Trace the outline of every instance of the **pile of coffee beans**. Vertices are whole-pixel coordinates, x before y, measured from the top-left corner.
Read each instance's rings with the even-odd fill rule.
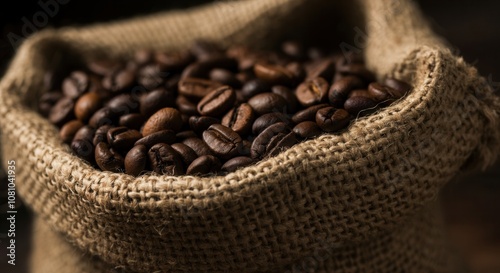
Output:
[[[280,50],[269,52],[251,50],[243,46],[235,46],[225,50],[211,42],[199,41],[186,50],[173,53],[141,51],[130,61],[91,61],[86,66],[72,72],[51,91],[44,94],[39,101],[39,112],[60,128],[61,139],[70,146],[75,154],[101,170],[126,173],[135,176],[152,171],[159,174],[178,175],[198,175],[227,173],[277,154],[303,140],[313,138],[324,133],[334,133],[346,128],[354,118],[371,113],[399,99],[412,88],[406,83],[390,78],[381,83],[376,82],[374,76],[365,66],[361,56],[351,53],[327,52],[315,47],[307,48],[294,41],[284,42]]]

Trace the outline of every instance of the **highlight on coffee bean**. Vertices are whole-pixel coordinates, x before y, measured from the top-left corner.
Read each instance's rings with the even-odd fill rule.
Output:
[[[356,118],[371,114],[403,97],[412,87],[404,82],[390,77],[378,83],[375,76],[364,64],[362,56],[352,53],[343,54],[316,47],[307,48],[297,42],[287,41],[277,51],[260,51],[241,46],[233,46],[225,50],[214,43],[198,40],[187,50],[175,52],[161,52],[139,51],[132,60],[90,61],[83,67],[67,73],[65,79],[40,98],[39,113],[60,129],[61,140],[70,146],[74,154],[103,171],[122,172],[135,176],[151,172],[169,175],[210,175],[226,173],[278,154],[300,142],[323,134],[341,132]]]

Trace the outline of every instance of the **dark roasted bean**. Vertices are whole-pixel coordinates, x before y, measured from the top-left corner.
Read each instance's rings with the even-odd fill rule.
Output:
[[[254,72],[257,77],[265,81],[271,85],[284,85],[288,86],[292,84],[295,80],[294,75],[288,70],[284,67],[278,65],[262,64],[256,64],[254,67]]]
[[[298,100],[302,106],[307,107],[320,103],[327,101],[329,86],[328,82],[324,79],[320,77],[318,77],[307,81],[298,86],[296,91],[296,95]]]
[[[181,175],[185,173],[181,157],[172,147],[167,144],[163,143],[158,143],[150,148],[148,152],[149,162],[150,160],[153,171],[159,174],[168,175]]]
[[[186,51],[181,51],[174,53],[166,53],[162,52],[155,54],[154,59],[159,65],[161,71],[165,71],[174,72],[180,71],[187,66],[194,60],[193,56],[190,52]]]
[[[288,112],[286,100],[281,96],[277,94],[271,93],[262,93],[255,96],[249,99],[248,103],[255,111],[258,115],[262,115],[268,113],[275,112],[279,112],[284,113]]]
[[[236,100],[236,95],[234,90],[229,86],[222,86],[207,94],[197,105],[197,109],[200,114],[209,116],[218,117],[222,115],[228,111],[234,104]]]
[[[134,145],[143,145],[147,147],[148,149],[154,145],[159,143],[163,143],[170,144],[175,142],[176,136],[174,131],[170,130],[163,130],[148,135],[137,140]]]
[[[252,126],[252,133],[255,135],[259,135],[263,130],[272,125],[278,123],[284,123],[288,125],[289,127],[291,124],[291,119],[286,115],[282,113],[276,112],[272,113],[268,113],[263,115],[256,119]]]
[[[340,130],[344,128],[350,123],[351,117],[349,113],[343,109],[337,109],[333,107],[326,107],[319,110],[316,114],[316,122],[321,129],[326,132],[335,132]]]
[[[62,97],[62,98],[57,101],[57,102],[51,110],[48,117],[50,122],[51,122],[57,126],[61,126],[67,122],[75,118],[74,111],[74,106],[75,104],[73,100],[67,97]]]
[[[342,108],[351,91],[355,89],[363,88],[364,84],[360,78],[356,76],[346,76],[339,80],[334,82],[330,88],[328,96],[330,102],[333,106],[338,108]]]
[[[221,168],[222,171],[227,172],[233,172],[240,168],[250,165],[255,162],[251,157],[243,156],[238,156],[240,157],[235,157],[227,161]]]
[[[288,105],[288,110],[293,113],[296,112],[299,106],[299,103],[296,96],[294,92],[292,92],[289,88],[284,86],[277,85],[272,87],[272,92],[281,96],[287,101]]]
[[[140,132],[136,130],[132,130],[125,127],[117,127],[110,129],[107,133],[107,141],[109,145],[117,151],[121,153],[126,153],[129,149],[133,147],[135,142],[142,138],[142,136]]]
[[[133,113],[131,114],[127,114],[120,117],[119,121],[119,125],[122,126],[128,127],[130,129],[134,129],[140,131],[140,130],[142,126],[145,122],[147,118],[143,115],[138,113]]]
[[[182,143],[194,150],[197,155],[197,156],[210,155],[214,155],[214,154],[208,145],[201,139],[197,137],[190,137],[192,138],[187,138],[182,141]]]
[[[250,105],[246,103],[242,103],[229,111],[223,118],[221,124],[225,126],[230,128],[242,136],[247,135],[250,131],[253,122],[255,118],[254,110]]]
[[[220,171],[222,165],[220,161],[217,157],[210,155],[207,155],[199,157],[192,162],[187,169],[186,174],[191,175],[202,175],[212,173],[216,173]]]
[[[316,112],[320,109],[329,106],[328,104],[319,104],[317,105],[311,106],[294,114],[291,119],[296,124],[300,123],[304,121],[314,121],[315,119]]]
[[[214,153],[222,158],[227,159],[238,155],[241,150],[242,152],[242,140],[240,136],[234,131],[227,127],[220,124],[214,124],[207,129],[203,134],[203,139],[205,142]]]
[[[102,125],[104,126],[100,126],[96,131],[95,129],[95,134],[92,139],[94,146],[97,146],[98,143],[103,142],[107,142],[107,132],[112,128],[114,128],[110,125]]]
[[[101,169],[105,171],[118,172],[122,172],[124,169],[124,160],[122,156],[118,153],[111,149],[108,144],[104,142],[100,142],[95,148],[95,160],[97,164]]]
[[[360,95],[356,95],[358,96],[351,96],[345,101],[344,105],[344,109],[348,112],[353,115],[357,115],[361,112],[363,112],[363,114],[367,114],[375,110],[376,105],[377,105],[376,101],[371,98],[368,96]]]
[[[91,117],[89,121],[89,125],[95,128],[98,128],[104,125],[113,125],[117,124],[118,118],[119,113],[114,111],[108,107],[103,107],[94,113]]]
[[[175,93],[164,88],[158,88],[141,97],[140,100],[140,111],[143,115],[148,116],[152,115],[159,110],[166,107],[173,107],[175,104]]]
[[[189,166],[198,156],[194,150],[188,146],[182,143],[176,143],[171,145],[171,146],[181,157],[185,165],[185,166]]]
[[[333,60],[331,59],[325,59],[327,60],[322,60],[317,62],[312,65],[310,70],[308,72],[307,79],[309,80],[314,79],[320,77],[326,79],[332,79],[334,74],[335,68],[335,64]]]
[[[258,79],[252,79],[244,84],[242,88],[241,92],[244,98],[248,100],[250,98],[256,95],[262,93],[269,92],[271,91],[271,87],[269,84],[262,80]]]
[[[71,148],[74,153],[79,157],[85,160],[91,164],[95,163],[94,154],[94,147],[92,143],[92,142],[87,139],[76,139],[71,142]]]
[[[54,105],[61,99],[63,95],[61,92],[56,91],[52,91],[43,94],[40,99],[38,108],[40,113],[45,117],[48,117],[51,110]]]
[[[189,116],[196,115],[198,115],[197,105],[187,98],[181,95],[176,98],[176,102],[175,102],[177,107],[181,113]]]
[[[230,71],[223,69],[217,68],[210,70],[209,78],[213,81],[217,82],[224,85],[228,85],[234,88],[238,88],[241,87],[241,82],[236,78],[235,74]]]
[[[135,80],[135,71],[128,69],[120,69],[122,70],[117,70],[108,75],[103,79],[102,83],[103,87],[112,92],[120,92],[128,89],[134,84]]]
[[[288,128],[287,124],[281,122],[272,125],[268,127],[259,134],[255,139],[251,147],[251,157],[255,159],[261,159],[269,155],[274,155],[278,153],[286,147],[290,147],[297,142],[297,141],[293,133]]]
[[[87,125],[83,125],[75,134],[73,140],[86,140],[90,142],[93,142],[94,135],[96,131],[95,129]]]
[[[72,120],[62,126],[59,133],[61,138],[65,143],[70,144],[73,139],[77,131],[85,125],[80,121],[78,120]]]
[[[124,161],[125,173],[133,176],[137,176],[141,174],[146,168],[147,163],[148,159],[148,148],[143,145],[136,145],[129,150],[125,157]]]
[[[87,93],[81,96],[77,101],[74,107],[75,116],[81,121],[83,122],[87,122],[90,117],[102,106],[102,100],[100,96],[96,93],[94,92],[90,92],[92,93]]]
[[[412,87],[408,83],[392,78],[386,78],[384,81],[384,85],[390,88],[388,91],[395,99],[398,99],[402,97],[408,92],[410,91]]]
[[[213,90],[222,85],[216,82],[208,80],[196,78],[185,78],[181,80],[180,79],[178,87],[179,89],[179,94],[191,99],[199,100],[201,99]]]
[[[306,139],[313,138],[321,134],[322,132],[321,128],[318,126],[316,122],[312,121],[304,121],[294,126],[293,131],[296,135],[298,137],[302,139]]]
[[[76,99],[84,93],[88,91],[90,85],[90,81],[89,77],[85,72],[81,71],[76,71],[71,73],[71,75],[63,81],[62,86],[62,90],[65,96],[72,99]]]
[[[189,119],[189,126],[196,134],[200,135],[206,130],[213,124],[220,123],[220,120],[216,118],[205,116],[191,116]]]
[[[143,128],[142,135],[146,136],[153,133],[164,130],[171,130],[177,133],[181,129],[182,125],[182,120],[180,112],[176,109],[167,107],[159,110],[148,119],[145,124]]]

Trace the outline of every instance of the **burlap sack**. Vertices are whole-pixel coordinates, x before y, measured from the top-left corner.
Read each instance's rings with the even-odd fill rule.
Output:
[[[485,167],[496,158],[500,139],[499,121],[500,101],[475,70],[453,55],[431,31],[417,8],[410,0],[356,1],[339,5],[336,1],[302,0],[253,0],[233,2],[221,1],[192,10],[166,13],[115,23],[40,32],[22,45],[0,85],[0,118],[3,158],[16,160],[18,192],[29,206],[52,228],[86,253],[100,258],[108,267],[137,272],[368,272],[453,272],[455,268],[430,205],[443,185],[460,171],[475,166]],[[352,39],[344,42],[365,52],[368,66],[381,78],[390,75],[412,83],[414,90],[403,100],[368,117],[358,119],[343,134],[322,136],[295,146],[275,157],[228,175],[208,178],[155,176],[134,177],[97,171],[69,153],[69,148],[60,143],[56,128],[30,108],[39,94],[44,71],[54,67],[62,67],[75,58],[89,58],[103,55],[130,56],[134,50],[145,47],[166,50],[185,47],[195,38],[204,37],[220,41],[225,45],[236,43],[269,45],[293,32],[309,38],[318,33],[325,39],[334,39],[337,27],[329,24],[336,15],[351,19]],[[322,23],[322,32],[315,32],[308,24],[313,21]],[[359,43],[362,37],[367,34],[366,44]]]

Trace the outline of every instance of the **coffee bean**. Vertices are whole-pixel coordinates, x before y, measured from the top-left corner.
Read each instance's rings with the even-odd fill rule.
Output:
[[[207,155],[199,157],[192,162],[187,169],[186,174],[189,175],[202,175],[212,173],[216,173],[221,170],[221,165],[222,165],[220,161],[217,157],[209,155]]]
[[[277,94],[271,93],[262,93],[255,96],[249,99],[248,103],[255,111],[259,115],[261,115],[272,112],[288,112],[287,105],[287,101],[281,96]]]
[[[189,119],[189,125],[192,130],[197,134],[200,135],[206,130],[213,124],[220,123],[220,120],[216,118],[205,116],[191,116]]]
[[[106,142],[100,142],[95,148],[95,160],[97,164],[101,169],[105,171],[118,172],[122,172],[124,168],[124,161],[123,157],[112,149],[110,147]]]
[[[247,135],[250,131],[253,122],[255,118],[254,110],[252,108],[248,103],[242,103],[229,111],[223,118],[221,124],[231,129],[236,132],[241,136]]]
[[[164,72],[161,71],[159,65],[155,64],[148,64],[150,65],[146,65],[138,70],[137,78],[137,82],[144,87],[149,90],[152,90],[160,86],[164,83],[166,78],[170,75],[170,73]]]
[[[74,107],[75,116],[81,121],[83,122],[87,122],[90,117],[102,106],[102,101],[100,97],[97,93],[93,92],[89,93],[87,93],[81,96],[77,101]]]
[[[127,114],[120,117],[119,121],[119,125],[122,126],[128,127],[130,129],[134,129],[139,131],[146,120],[146,118],[144,115],[137,113],[133,113],[131,114]]]
[[[149,162],[150,160],[153,171],[159,174],[166,175],[181,175],[185,173],[182,163],[182,160],[178,153],[170,146],[164,143],[158,143],[150,148],[148,152]]]
[[[276,123],[268,127],[259,134],[255,139],[251,147],[251,157],[255,159],[261,159],[268,155],[272,156],[273,155],[278,154],[280,150],[290,146],[296,143],[296,140],[293,133],[289,131],[287,124],[280,122],[281,123]]]
[[[322,132],[321,128],[318,126],[316,122],[310,121],[304,121],[294,126],[293,131],[296,135],[297,136],[302,139],[306,139],[313,138],[321,134]]]
[[[87,68],[93,73],[101,76],[105,76],[119,69],[123,64],[115,60],[103,59],[99,59],[97,60],[93,60],[87,63]]]
[[[113,72],[105,77],[102,82],[103,87],[112,92],[118,92],[125,91],[133,85],[135,81],[135,71],[128,69],[121,69]]]
[[[359,77],[355,76],[346,76],[339,80],[334,82],[330,88],[328,95],[329,100],[331,104],[335,107],[340,108],[344,105],[345,101],[349,95],[352,90],[362,88],[365,86],[363,82]]]
[[[349,113],[343,109],[337,109],[333,107],[326,107],[319,110],[316,114],[316,122],[321,129],[326,132],[335,132],[340,130],[344,128],[350,123],[351,117]]]
[[[61,126],[67,122],[75,118],[74,111],[74,107],[75,103],[74,102],[71,98],[67,97],[62,97],[62,98],[57,101],[57,102],[51,110],[48,117],[50,122],[54,124],[59,127]]]
[[[180,156],[185,166],[189,166],[198,156],[195,151],[188,146],[182,143],[176,143],[171,145],[171,146]]]
[[[89,76],[85,72],[81,71],[75,71],[70,74],[70,76],[64,80],[62,86],[62,90],[65,96],[72,99],[76,99],[88,90],[90,83]]]
[[[161,70],[162,71],[176,72],[180,71],[191,63],[194,59],[193,55],[188,51],[182,51],[174,53],[166,53],[162,52],[155,54],[154,59],[158,63]]]
[[[96,131],[95,129],[95,133],[92,139],[93,145],[96,146],[97,146],[97,144],[101,142],[106,142],[107,144],[107,132],[112,128],[114,128],[110,125],[102,125],[104,126],[100,126]]]
[[[331,59],[325,59],[327,60],[322,60],[315,63],[314,64],[308,72],[307,75],[307,79],[310,80],[320,77],[324,79],[332,79],[335,69],[335,64],[333,60]]]
[[[230,71],[225,69],[215,68],[210,71],[209,78],[213,81],[217,82],[223,85],[227,85],[233,87],[233,88],[237,88],[241,87],[241,82],[236,78],[235,74]]]
[[[208,93],[198,104],[197,107],[198,112],[202,115],[217,117],[222,115],[230,109],[234,104],[236,100],[236,95],[234,90],[229,86],[222,86]]]
[[[271,86],[267,83],[264,81],[260,79],[252,79],[244,84],[242,88],[241,93],[242,93],[244,98],[248,100],[250,98],[258,94],[267,92],[271,92]]]
[[[295,80],[293,74],[284,67],[278,65],[264,64],[263,63],[254,65],[254,72],[257,78],[261,79],[265,81],[271,85],[284,85],[288,86],[292,84]]]
[[[159,88],[154,90],[153,90],[140,98],[140,111],[143,115],[148,116],[152,115],[159,110],[166,107],[174,107],[175,103],[175,93],[164,88]]]
[[[290,118],[286,115],[282,113],[276,112],[272,113],[268,113],[263,115],[256,119],[252,126],[252,132],[254,135],[258,135],[265,129],[274,124],[279,123],[284,123],[290,126],[291,122]]]
[[[98,128],[104,125],[112,125],[117,124],[118,116],[120,114],[107,107],[103,107],[95,112],[91,117],[88,123],[91,127]]]
[[[117,127],[110,129],[107,133],[107,143],[117,151],[123,153],[124,151],[128,151],[131,147],[133,147],[135,142],[142,138],[142,136],[140,132],[136,130],[132,130],[125,127]]]
[[[171,130],[175,132],[179,131],[182,126],[182,120],[180,112],[176,109],[167,107],[159,110],[148,119],[145,124],[143,128],[142,135],[146,136],[155,132],[166,130]]]
[[[175,135],[177,140],[182,141],[189,138],[197,138],[198,136],[194,131],[190,130],[185,130],[180,132]]]
[[[92,142],[93,139],[96,131],[93,127],[86,125],[85,125],[78,129],[74,136],[73,141],[78,140],[85,140],[91,142]]]
[[[141,174],[146,168],[148,157],[148,150],[146,146],[142,145],[136,145],[130,149],[126,155],[124,161],[125,173],[133,176],[137,176]]]
[[[63,96],[64,95],[60,92],[56,91],[53,91],[45,93],[40,97],[40,99],[38,107],[39,112],[45,117],[49,117],[48,116],[52,108]]]
[[[252,158],[245,156],[238,156],[240,157],[235,157],[229,160],[223,165],[222,164],[221,170],[225,172],[233,172],[237,170],[239,168],[245,167],[254,163],[254,161]]]
[[[91,142],[87,139],[76,139],[71,142],[71,148],[74,154],[83,159],[91,164],[93,164],[94,160],[94,147]]]
[[[351,63],[345,65],[337,66],[337,73],[338,73],[344,76],[351,75],[357,76],[368,82],[366,83],[375,81],[375,75],[366,68],[364,64],[358,63]]]
[[[62,126],[59,132],[60,136],[64,143],[70,144],[73,139],[77,131],[85,125],[80,121],[78,120],[72,120]]]
[[[175,102],[177,107],[181,113],[189,116],[196,115],[198,115],[197,104],[193,102],[189,99],[184,96],[181,95],[176,98],[176,102]]]
[[[171,130],[163,130],[148,135],[141,138],[136,141],[134,145],[143,145],[147,147],[148,149],[155,145],[155,144],[162,143],[171,144],[175,142],[176,138],[175,132]]]
[[[408,92],[411,90],[412,86],[407,83],[404,82],[393,78],[386,78],[384,81],[384,85],[390,88],[386,90],[392,95],[390,96],[395,97],[393,98],[398,99],[402,97]]]
[[[305,58],[305,50],[303,46],[299,43],[295,41],[287,41],[282,44],[281,48],[283,52],[284,53],[289,57],[295,60],[304,60]]]
[[[139,110],[140,103],[139,102],[139,97],[137,97],[127,93],[128,94],[121,94],[116,96],[111,99],[106,103],[106,107],[110,108],[113,112],[117,113],[117,115],[126,115],[132,113],[138,112]]]
[[[242,140],[240,136],[234,131],[227,127],[220,124],[214,124],[209,127],[202,135],[203,139],[212,151],[218,156],[222,158],[227,159],[235,156],[239,154],[242,149]]]
[[[377,104],[374,100],[369,97],[365,96],[351,96],[345,101],[344,105],[344,109],[348,112],[353,115],[358,115],[362,110],[365,114],[374,110]]]
[[[290,112],[296,112],[299,106],[299,103],[296,96],[294,92],[292,92],[289,88],[284,86],[277,85],[272,87],[272,92],[281,96],[288,102],[288,107],[287,107]]]
[[[324,79],[320,77],[318,77],[307,81],[298,86],[296,91],[296,95],[298,100],[302,106],[307,107],[320,103],[327,101],[329,86],[328,82]]]
[[[153,62],[154,56],[153,52],[152,52],[149,50],[139,50],[134,54],[134,58],[133,60],[136,64],[138,68],[141,67],[142,67]]]
[[[196,78],[183,78],[179,83],[179,94],[191,99],[201,99],[209,93],[216,88],[220,86],[220,84],[213,81]]]
[[[207,155],[215,155],[205,141],[197,137],[190,137],[192,138],[187,138],[182,141],[182,143],[194,150],[198,157],[200,156]]]
[[[311,106],[294,114],[291,119],[293,122],[297,124],[306,121],[314,121],[315,119],[316,112],[320,109],[329,106],[328,104],[319,104],[317,105]]]
[[[183,71],[180,77],[182,81],[182,79],[193,78],[200,79],[207,78],[210,71],[210,68],[201,64],[197,62],[198,63],[193,63],[187,66]]]
[[[287,70],[294,76],[292,77],[293,81],[292,84],[295,85],[300,82],[304,80],[306,76],[306,72],[304,67],[299,63],[297,62],[291,62],[285,66],[286,70]]]

